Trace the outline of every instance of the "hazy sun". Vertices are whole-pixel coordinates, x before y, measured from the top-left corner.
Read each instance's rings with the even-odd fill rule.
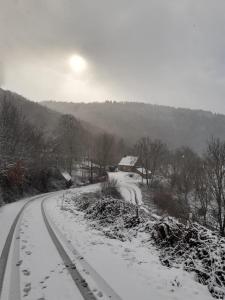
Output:
[[[74,56],[71,56],[69,60],[69,64],[72,70],[76,73],[81,73],[85,71],[87,67],[87,63],[85,59],[81,56],[77,55],[72,55]]]

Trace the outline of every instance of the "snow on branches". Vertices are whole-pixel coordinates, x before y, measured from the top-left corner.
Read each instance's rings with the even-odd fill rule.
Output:
[[[187,227],[182,224],[175,221],[174,219],[168,218],[168,219],[155,223],[152,229],[152,236],[156,244],[160,250],[160,259],[162,263],[168,267],[174,267],[183,265],[184,269],[189,272],[194,272],[197,281],[207,286],[213,297],[220,299],[223,299],[225,295],[225,239],[201,226],[195,223]]]

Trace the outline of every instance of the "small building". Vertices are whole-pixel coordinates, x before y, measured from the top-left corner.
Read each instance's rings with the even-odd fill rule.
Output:
[[[138,158],[137,156],[126,156],[122,158],[118,165],[118,169],[121,171],[128,172],[135,172],[136,166],[137,166]]]
[[[62,177],[65,179],[66,183],[66,187],[68,188],[73,184],[71,175],[66,171],[62,171],[64,172],[61,172]]]
[[[151,172],[149,169],[146,173],[146,170],[144,168],[140,167],[139,167],[137,168],[136,169],[136,173],[138,173],[141,177],[145,178],[145,179],[150,177],[151,176]]]
[[[118,166],[116,165],[109,165],[111,166],[107,166],[106,171],[113,172],[117,172],[118,170]]]

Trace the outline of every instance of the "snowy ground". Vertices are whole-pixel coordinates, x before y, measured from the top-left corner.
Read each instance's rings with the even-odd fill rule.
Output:
[[[108,174],[110,179],[115,179],[117,182],[119,186],[121,194],[125,200],[132,202],[134,204],[142,205],[143,204],[142,199],[142,195],[140,190],[138,186],[138,182],[140,181],[140,176],[137,174],[130,172],[131,173],[124,172],[118,171],[120,172],[109,172]]]
[[[138,174],[130,172],[129,173],[120,171],[118,172],[109,172],[108,174],[110,179],[114,179],[118,182],[120,192],[122,196],[125,200],[137,205],[143,209],[147,209],[144,204],[142,200],[142,194],[140,189],[138,185],[141,182],[141,178]]]
[[[154,299],[158,300],[167,299],[212,299],[206,287],[195,282],[192,275],[180,269],[170,269],[162,266],[159,260],[157,251],[151,245],[148,241],[149,237],[145,234],[141,233],[130,241],[123,242],[105,237],[102,232],[92,228],[81,212],[74,211],[74,205],[72,200],[67,202],[67,210],[61,210],[61,199],[51,198],[46,205],[49,216],[64,237],[72,247],[82,254],[82,261],[88,263],[108,284],[122,299],[132,300],[140,299],[145,300]],[[94,284],[95,288],[104,294],[104,285],[99,285],[97,280]],[[85,264],[86,277],[87,283],[89,280],[89,270]],[[70,199],[69,194],[66,199]],[[79,188],[78,193],[82,192]]]
[[[85,187],[43,195],[32,202],[28,205],[18,222],[9,256],[5,278],[2,299],[7,300],[23,299],[36,300],[48,300],[83,299],[69,272],[51,239],[46,227],[41,211],[41,203],[45,198],[44,207],[48,219],[55,233],[69,256],[97,299],[132,300],[150,300],[179,299],[208,300],[212,298],[206,287],[197,283],[191,274],[177,268],[169,269],[161,265],[157,252],[149,241],[149,235],[145,233],[138,233],[137,237],[125,242],[108,238],[99,230],[92,228],[90,222],[84,218],[84,214],[75,210],[74,199],[83,193],[96,191],[100,185],[91,185]],[[0,245],[4,245],[6,237],[15,216],[27,199],[16,204],[5,206],[0,212],[0,226],[5,229],[0,231]],[[139,205],[142,205],[140,191],[137,185],[137,179],[132,178],[119,171],[116,176],[127,201],[133,201],[135,192]]]
[[[25,299],[74,299],[74,297],[79,300],[83,299],[80,294],[77,287],[74,284],[52,242],[49,236],[41,214],[41,201],[44,197],[44,196],[32,202],[25,210],[17,225],[13,242],[9,255],[9,261],[7,268],[4,282],[5,282],[2,295],[2,299],[7,299],[9,300],[27,298]]]
[[[5,241],[9,232],[11,226],[16,216],[19,212],[20,210],[26,202],[28,200],[20,200],[20,201],[10,204],[4,206],[0,208],[0,253],[1,253],[4,246]]]

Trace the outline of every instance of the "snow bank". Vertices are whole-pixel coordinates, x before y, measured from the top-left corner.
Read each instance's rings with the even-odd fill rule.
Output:
[[[93,222],[85,218],[83,212],[75,210],[74,205],[74,198],[81,194],[83,190],[79,189],[78,195],[74,189],[74,195],[69,195],[66,204],[67,210],[61,210],[61,199],[53,198],[45,204],[49,215],[56,225],[73,247],[83,254],[83,260],[87,261],[91,266],[110,286],[124,300],[138,300],[136,299],[147,300],[151,299],[158,300],[172,300],[176,299],[189,300],[210,300],[212,298],[206,287],[194,281],[191,274],[184,271],[180,268],[168,268],[162,265],[158,257],[158,253],[149,241],[149,233],[139,232],[130,239],[123,241],[116,239],[111,239],[103,235],[102,231],[98,230],[93,226]]]

